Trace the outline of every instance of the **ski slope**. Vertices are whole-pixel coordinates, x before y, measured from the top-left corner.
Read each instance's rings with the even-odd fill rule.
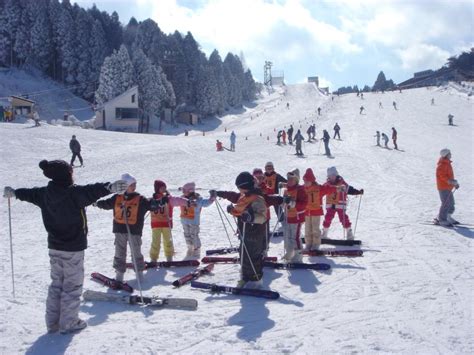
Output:
[[[12,200],[13,245],[17,299],[11,297],[10,256],[6,201],[0,204],[1,239],[0,248],[0,271],[4,279],[0,286],[0,353],[61,354],[131,353],[135,354],[208,353],[331,353],[473,354],[473,229],[449,229],[423,224],[435,217],[440,204],[435,182],[435,169],[440,148],[451,148],[454,172],[462,188],[456,193],[456,219],[473,224],[473,102],[467,95],[452,88],[426,88],[380,94],[366,94],[363,100],[351,94],[332,99],[323,95],[310,83],[279,88],[239,114],[223,116],[220,126],[202,136],[203,126],[188,136],[160,136],[86,130],[45,125],[30,129],[30,125],[0,124],[0,186],[29,187],[47,184],[37,164],[42,159],[69,159],[68,143],[72,134],[76,134],[83,147],[85,168],[73,170],[77,184],[115,180],[126,171],[138,178],[138,191],[148,196],[152,195],[154,179],[163,179],[173,194],[186,182],[195,181],[205,196],[210,188],[235,190],[234,179],[239,172],[263,166],[270,159],[281,174],[298,167],[302,175],[307,167],[312,167],[319,182],[324,182],[326,169],[334,164],[349,184],[366,191],[361,202],[357,197],[350,197],[348,212],[354,227],[358,203],[362,204],[355,237],[363,241],[364,258],[306,258],[314,262],[328,262],[332,267],[331,272],[265,270],[263,286],[280,292],[281,298],[276,301],[212,294],[186,286],[174,290],[170,282],[192,270],[188,268],[152,270],[145,272],[144,294],[196,298],[199,302],[198,311],[160,310],[97,302],[82,304],[80,315],[90,326],[75,335],[46,334],[44,315],[49,273],[46,237],[39,209],[25,202]],[[87,211],[90,232],[85,264],[86,275],[96,271],[113,276],[112,262],[114,250],[111,212],[89,207]],[[307,158],[297,158],[292,147],[276,145],[276,130],[292,125],[304,131],[314,120],[319,138],[326,127],[332,136],[332,128],[337,121],[341,127],[342,142],[331,140],[332,160],[323,156],[319,142],[302,146]],[[215,205],[203,210],[201,225],[202,250],[230,246]],[[206,281],[235,286],[239,275],[239,265],[216,265],[213,275],[201,278]],[[376,147],[374,135],[377,129],[390,135],[392,125],[398,130],[399,151]],[[174,235],[177,261],[184,257],[186,244],[176,212]],[[237,133],[236,152],[215,152],[215,140],[222,140],[227,147],[231,129]],[[274,239],[268,254],[281,257],[283,253],[282,239]],[[151,228],[145,226],[142,250],[147,260],[151,237]],[[342,239],[342,228],[335,218],[329,236]],[[87,276],[83,288],[106,291]],[[447,126],[448,113],[454,114],[455,127]],[[129,271],[124,277],[136,286],[133,272]],[[366,108],[365,115],[358,114],[361,104]],[[397,101],[398,110],[393,110],[392,101]],[[317,107],[322,107],[322,116],[317,116]],[[228,202],[219,200],[224,209]]]

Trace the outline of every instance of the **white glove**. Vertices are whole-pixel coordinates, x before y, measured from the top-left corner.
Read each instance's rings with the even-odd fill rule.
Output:
[[[12,187],[8,186],[7,186],[3,188],[5,189],[4,190],[3,197],[6,198],[11,198],[15,197],[15,191]]]
[[[113,183],[109,184],[107,188],[112,193],[118,193],[120,194],[126,191],[128,187],[128,183],[126,181],[122,180],[118,180]]]

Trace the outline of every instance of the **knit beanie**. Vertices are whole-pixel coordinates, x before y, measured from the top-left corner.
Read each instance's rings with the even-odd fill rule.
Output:
[[[263,173],[262,169],[258,168],[255,168],[252,173],[253,176],[263,175]]]
[[[66,162],[62,160],[55,160],[51,161],[43,160],[39,162],[39,167],[43,170],[43,174],[54,182],[66,185],[67,186],[72,185],[73,181],[72,180],[72,169],[71,165]]]
[[[121,180],[125,181],[127,184],[127,186],[129,186],[137,182],[135,178],[131,174],[127,173],[125,173],[121,175]]]
[[[299,169],[295,169],[287,173],[287,177],[290,178],[296,178],[297,182],[299,182],[300,178],[300,174]]]
[[[305,181],[314,182],[312,183],[316,182],[316,179],[314,174],[311,168],[308,168],[305,173],[303,177],[303,180]]]
[[[186,183],[182,188],[183,193],[194,192],[196,187],[195,183],[193,182],[188,182],[190,183]]]
[[[235,185],[239,188],[245,189],[246,190],[250,190],[254,188],[255,186],[255,180],[253,176],[248,172],[241,172],[237,177],[235,183]]]
[[[339,174],[336,168],[336,167],[333,166],[333,167],[328,168],[327,171],[327,175],[328,177],[333,176],[338,176]]]
[[[443,157],[447,157],[447,155],[449,155],[451,153],[449,149],[447,148],[445,148],[440,151],[440,156]]]
[[[159,193],[159,189],[160,191],[161,187],[165,187],[165,189],[167,188],[166,184],[164,184],[166,183],[160,180],[155,180],[154,185],[154,187],[155,193]]]

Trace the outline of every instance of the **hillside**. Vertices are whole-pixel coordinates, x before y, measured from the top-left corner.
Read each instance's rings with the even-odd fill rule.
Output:
[[[6,98],[12,95],[20,95],[28,98],[36,102],[36,107],[40,115],[41,120],[45,120],[49,122],[52,120],[62,119],[65,111],[67,111],[81,121],[91,119],[94,115],[90,103],[74,95],[68,88],[57,83],[36,72],[31,72],[15,69],[2,69],[0,72],[0,98]]]
[[[308,166],[313,169],[319,182],[324,182],[327,167],[334,165],[349,184],[366,191],[361,202],[358,197],[350,197],[348,213],[355,225],[357,208],[361,204],[355,237],[363,241],[364,258],[306,258],[314,262],[328,262],[332,267],[330,272],[264,270],[264,287],[279,291],[282,297],[276,301],[211,294],[185,286],[174,290],[170,283],[190,268],[149,270],[145,273],[144,293],[163,296],[192,297],[199,301],[198,311],[159,310],[96,302],[81,305],[81,315],[90,326],[76,335],[45,335],[44,307],[49,281],[49,264],[45,233],[39,209],[27,203],[12,200],[15,275],[17,300],[11,298],[10,265],[6,201],[0,205],[0,222],[3,227],[0,260],[4,281],[0,287],[0,353],[56,354],[61,353],[244,353],[422,353],[465,354],[474,352],[472,335],[473,259],[473,229],[449,229],[423,224],[436,216],[440,204],[434,174],[440,148],[451,148],[455,174],[461,186],[456,195],[456,218],[466,223],[474,223],[473,119],[473,99],[452,87],[416,89],[382,94],[366,94],[363,101],[353,93],[332,99],[322,95],[311,84],[299,84],[280,89],[238,114],[225,116],[219,126],[209,124],[210,132],[191,131],[189,136],[160,136],[86,130],[45,125],[31,130],[28,125],[0,124],[1,147],[0,186],[26,187],[41,186],[47,182],[37,165],[40,159],[69,159],[68,143],[71,135],[76,134],[83,147],[85,168],[74,170],[76,184],[114,180],[126,171],[138,178],[138,191],[147,196],[152,195],[154,179],[164,180],[172,193],[178,194],[177,187],[194,180],[204,196],[210,188],[235,190],[234,179],[239,172],[263,166],[270,159],[281,174],[298,167],[302,175]],[[112,276],[113,241],[111,212],[89,207],[87,211],[90,233],[85,265],[86,275],[96,270]],[[330,132],[337,121],[341,127],[342,142],[331,140],[332,160],[322,156],[323,148],[317,143],[304,145],[305,158],[295,157],[293,147],[276,145],[276,130],[292,125],[304,131],[314,120],[318,139],[326,127]],[[202,250],[229,246],[216,206],[203,209],[201,228]],[[213,274],[202,280],[234,286],[239,278],[239,265],[216,265]],[[375,147],[375,130],[388,133],[393,126],[398,129],[400,151]],[[182,259],[186,251],[180,219],[175,215],[174,240],[177,260]],[[227,147],[230,129],[237,133],[236,152],[215,152],[215,141],[220,138]],[[144,230],[142,252],[148,260],[151,231],[147,225]],[[283,256],[283,242],[275,237],[268,255]],[[329,235],[334,238],[342,238],[340,223],[335,219]],[[106,290],[86,277],[84,289]],[[454,114],[455,127],[447,126],[448,113]],[[133,271],[124,276],[136,287]],[[364,115],[358,114],[361,104],[367,109]],[[317,117],[317,107],[322,107],[322,115]],[[398,110],[393,110],[392,101],[397,103]],[[229,202],[218,200],[224,208]]]

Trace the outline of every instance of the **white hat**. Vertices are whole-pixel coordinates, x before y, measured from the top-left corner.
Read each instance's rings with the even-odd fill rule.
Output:
[[[327,175],[328,177],[333,176],[338,176],[339,174],[336,168],[336,167],[333,166],[333,167],[328,168],[327,171]]]
[[[184,193],[190,192],[194,192],[196,187],[196,184],[194,182],[190,182],[183,185],[182,190]]]
[[[440,156],[442,157],[446,157],[450,154],[451,154],[450,150],[447,148],[445,148],[440,151]]]
[[[124,173],[123,175],[122,173],[121,180],[122,180],[126,182],[128,186],[129,186],[137,182],[135,178],[136,177],[134,177],[128,173]]]
[[[298,182],[300,179],[300,174],[299,169],[295,169],[287,173],[287,177],[289,178],[294,177],[297,179]]]

